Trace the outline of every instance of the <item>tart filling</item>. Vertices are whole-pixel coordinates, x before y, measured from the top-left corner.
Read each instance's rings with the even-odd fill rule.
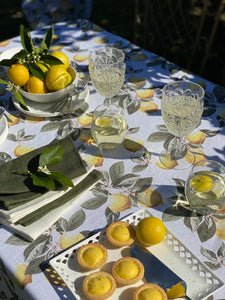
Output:
[[[111,274],[104,272],[98,271],[96,272],[89,275],[84,279],[83,286],[83,290],[86,297],[93,300],[103,300],[108,298],[114,294],[116,288],[116,284],[115,280]]]
[[[149,300],[147,299],[156,300],[166,300],[168,299],[166,294],[163,288],[162,288],[158,285],[151,283],[147,283],[138,287],[135,291],[133,295],[133,300]]]
[[[144,267],[142,263],[137,259],[132,257],[125,257],[118,260],[113,264],[112,271],[113,276],[118,283],[122,285],[128,285],[136,283],[142,279],[144,274]]]
[[[127,222],[123,221],[119,221],[111,223],[107,228],[106,233],[106,234],[108,241],[113,245],[117,247],[127,246],[132,244],[134,242],[135,238],[135,231],[133,227]]]
[[[77,259],[79,264],[83,267],[90,270],[96,269],[104,265],[106,262],[108,258],[108,254],[107,250],[103,245],[96,243],[92,243],[84,245],[79,249],[79,250],[77,254]]]

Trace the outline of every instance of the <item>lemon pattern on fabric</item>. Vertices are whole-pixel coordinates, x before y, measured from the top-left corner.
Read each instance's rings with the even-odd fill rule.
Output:
[[[197,175],[192,178],[190,182],[190,186],[197,192],[208,192],[212,190],[214,185],[210,177],[205,175]]]

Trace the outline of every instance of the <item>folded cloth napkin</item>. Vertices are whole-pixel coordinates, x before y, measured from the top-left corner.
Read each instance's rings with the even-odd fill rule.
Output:
[[[38,197],[47,192],[47,189],[33,185],[32,179],[26,176],[21,175],[12,173],[12,171],[21,172],[26,172],[29,170],[33,172],[37,170],[39,157],[42,152],[47,149],[53,146],[61,145],[63,150],[63,156],[61,161],[51,166],[51,171],[54,171],[62,173],[72,179],[76,178],[86,173],[86,169],[85,164],[81,158],[78,151],[74,145],[74,144],[70,136],[60,140],[56,140],[50,144],[37,149],[26,154],[16,159],[10,161],[2,165],[0,169],[0,208],[3,208],[9,210],[19,205],[24,204]]]
[[[81,199],[84,194],[89,192],[92,187],[102,178],[102,174],[96,170],[93,170],[74,188],[70,190],[68,195],[63,196],[59,198],[49,207],[45,211],[45,207],[38,212],[38,215],[33,215],[31,214],[14,224],[5,219],[0,216],[0,222],[4,225],[20,235],[30,241],[34,240],[48,228],[53,224],[65,213],[70,210],[75,209],[75,205],[79,205],[79,199]],[[36,220],[33,222],[32,217]]]

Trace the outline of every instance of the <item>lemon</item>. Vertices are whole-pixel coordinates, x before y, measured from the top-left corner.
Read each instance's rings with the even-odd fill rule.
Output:
[[[60,51],[55,51],[51,53],[51,55],[59,59],[63,64],[59,66],[63,66],[66,69],[68,69],[69,65],[69,60],[68,56],[64,53]]]
[[[26,85],[27,92],[37,94],[42,94],[47,93],[47,88],[44,81],[32,75],[29,79]]]
[[[50,69],[50,66],[47,64],[43,62],[37,62],[36,65],[41,69],[44,74]]]
[[[108,127],[112,125],[113,123],[113,119],[109,117],[100,117],[96,119],[95,124],[100,127]]]
[[[49,91],[57,91],[63,89],[67,86],[68,82],[68,73],[65,69],[65,68],[59,65],[54,65],[47,71],[45,80],[46,82],[47,87]]]
[[[68,79],[67,85],[69,85],[72,81],[72,77],[70,73],[68,72],[67,71]]]
[[[14,64],[10,66],[8,70],[7,75],[10,81],[15,84],[20,86],[24,86],[27,82],[29,78],[29,73],[28,69],[24,66],[20,64]]]
[[[173,299],[173,298],[184,297],[186,294],[185,287],[180,283],[179,283],[175,285],[171,288],[166,291],[167,297]]]
[[[203,175],[197,175],[193,177],[192,177],[190,181],[190,185],[192,189],[193,189],[197,192],[208,192],[212,190],[214,185],[212,180],[209,176]]]
[[[162,298],[161,293],[157,290],[153,288],[147,288],[140,292],[140,294],[138,296],[138,300],[149,300],[147,299],[156,300],[162,300]]]
[[[154,245],[159,243],[162,242],[165,236],[166,232],[166,228],[164,224],[159,218],[153,217],[147,217],[139,221],[139,222],[136,227],[136,235],[139,242],[146,246]]]

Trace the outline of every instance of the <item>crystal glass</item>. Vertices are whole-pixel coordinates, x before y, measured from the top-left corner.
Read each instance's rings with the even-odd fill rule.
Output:
[[[224,209],[225,201],[225,166],[218,162],[210,160],[204,160],[197,163],[193,166],[191,171],[186,182],[185,189],[185,194],[188,201],[192,210],[201,214],[207,214],[220,211],[218,210]]]
[[[111,98],[117,94],[123,85],[125,77],[125,71],[126,67],[125,60],[125,56],[122,50],[107,46],[107,47],[91,52],[89,56],[89,72],[92,83],[98,93],[106,98],[103,104],[97,107],[93,115],[93,121],[91,127],[92,134],[98,146],[103,149],[113,149],[120,145],[125,137],[126,133],[126,124],[123,112],[121,107],[111,103]]]
[[[187,164],[184,159],[183,159],[187,152],[187,145],[184,143],[183,138],[190,133],[197,127],[200,125],[202,113],[203,113],[204,99],[204,92],[203,88],[199,85],[195,83],[187,81],[177,81],[168,84],[164,87],[162,93],[161,110],[163,119],[166,126],[169,132],[173,134],[176,137],[168,143],[167,148],[161,155],[160,159],[162,163],[166,163],[168,157],[172,160],[176,160],[180,169],[185,168],[190,166],[190,164]],[[192,161],[194,164],[194,155]]]

